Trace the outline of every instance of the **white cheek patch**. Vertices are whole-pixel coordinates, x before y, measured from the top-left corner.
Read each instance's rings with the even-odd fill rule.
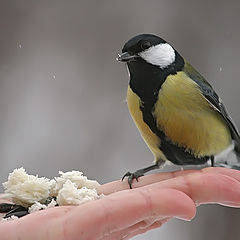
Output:
[[[138,54],[144,59],[144,60],[151,64],[156,65],[163,69],[164,68],[165,68],[171,64],[175,61],[175,52],[173,48],[167,43],[162,43],[164,44],[159,44],[155,46],[153,46],[146,50]]]

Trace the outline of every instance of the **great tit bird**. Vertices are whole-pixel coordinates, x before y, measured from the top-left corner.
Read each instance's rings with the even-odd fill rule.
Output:
[[[127,92],[127,102],[130,113],[136,125],[142,136],[155,158],[155,164],[132,173],[126,173],[123,178],[128,177],[129,186],[132,187],[132,181],[139,178],[149,171],[158,168],[164,163],[168,161],[178,165],[195,165],[204,164],[210,159],[213,167],[215,156],[232,146],[239,160],[240,152],[240,140],[239,133],[231,118],[228,114],[221,100],[212,87],[172,46],[160,37],[150,34],[142,34],[132,38],[126,42],[117,60],[126,63],[130,77],[130,80]]]

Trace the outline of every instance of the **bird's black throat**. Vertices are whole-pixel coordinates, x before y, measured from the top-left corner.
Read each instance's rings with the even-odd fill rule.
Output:
[[[131,61],[127,63],[130,75],[130,86],[133,91],[138,95],[143,102],[152,100],[157,99],[158,93],[162,85],[166,79],[168,75],[172,74],[173,75],[177,74],[177,72],[182,70],[184,66],[184,59],[175,51],[175,61],[167,67],[163,69],[158,66],[147,63],[146,61],[140,58],[135,61]]]
[[[141,100],[141,110],[143,114],[143,118],[145,122],[149,125],[152,131],[157,135],[156,125],[156,121],[152,115],[152,113],[154,110],[155,103],[157,102],[158,98],[159,91],[162,85],[165,81],[168,75],[172,74],[173,75],[177,74],[177,72],[182,70],[184,66],[184,60],[176,51],[175,60],[171,65],[163,69],[158,66],[150,64],[141,58],[135,61],[128,62],[128,67],[130,75],[130,81],[129,85],[133,92],[138,95]]]

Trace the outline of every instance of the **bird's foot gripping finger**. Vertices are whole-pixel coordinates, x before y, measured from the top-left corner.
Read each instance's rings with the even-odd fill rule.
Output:
[[[135,178],[137,182],[138,180],[138,178],[142,176],[144,176],[144,172],[141,168],[141,170],[139,170],[133,173],[129,172],[127,172],[122,178],[122,182],[126,176],[127,178],[128,176],[128,183],[131,190],[132,188],[132,183]]]
[[[144,174],[152,170],[157,169],[165,162],[163,161],[161,160],[162,159],[158,160],[155,164],[145,168],[141,169],[138,170],[133,173],[129,172],[128,172],[123,176],[122,180],[124,180],[125,177],[128,177],[128,183],[130,188],[132,188],[132,183],[135,178],[138,182],[138,178],[140,177],[145,175]]]

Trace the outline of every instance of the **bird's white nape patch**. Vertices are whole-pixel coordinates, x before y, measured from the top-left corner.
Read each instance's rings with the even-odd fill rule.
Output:
[[[167,43],[162,43],[164,44],[159,44],[155,46],[153,46],[138,54],[145,60],[145,61],[151,64],[156,65],[163,69],[164,68],[165,68],[171,64],[175,61],[175,52],[173,48]]]

